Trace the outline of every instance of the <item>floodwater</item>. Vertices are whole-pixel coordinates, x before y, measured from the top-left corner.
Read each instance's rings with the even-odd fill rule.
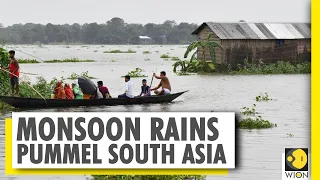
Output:
[[[280,179],[282,170],[281,162],[285,147],[310,147],[310,75],[252,75],[248,76],[214,75],[203,75],[177,76],[172,71],[172,65],[175,61],[161,59],[160,56],[167,53],[171,56],[176,56],[182,59],[186,46],[181,45],[171,46],[66,46],[21,46],[10,46],[9,49],[15,49],[17,58],[24,58],[35,59],[30,54],[43,60],[73,58],[96,60],[98,62],[85,63],[21,64],[22,72],[41,74],[48,80],[54,77],[68,77],[72,72],[79,73],[87,71],[92,76],[104,81],[113,96],[123,93],[124,81],[121,76],[138,67],[144,70],[143,74],[147,75],[146,79],[150,83],[152,72],[166,71],[171,82],[173,92],[190,90],[172,103],[163,104],[81,108],[59,109],[50,109],[46,111],[103,111],[173,111],[234,111],[238,113],[243,106],[250,107],[255,103],[257,112],[262,113],[261,117],[279,125],[275,128],[259,130],[238,130],[237,137],[237,149],[238,163],[236,169],[229,171],[229,175],[225,177],[207,176],[207,179],[230,179],[261,180]],[[55,177],[11,177],[5,176],[4,167],[4,118],[10,116],[12,112],[4,112],[0,117],[0,127],[1,131],[0,138],[0,179],[89,179],[89,176]],[[127,51],[129,48],[138,52],[133,54],[113,54],[103,53],[103,51],[118,49]],[[274,100],[267,102],[255,102],[255,96],[265,92]],[[136,94],[139,94],[142,78],[133,78]],[[27,76],[31,81],[35,81],[35,76]],[[152,54],[143,54],[142,51],[150,51]],[[159,80],[154,80],[153,86],[157,84]]]

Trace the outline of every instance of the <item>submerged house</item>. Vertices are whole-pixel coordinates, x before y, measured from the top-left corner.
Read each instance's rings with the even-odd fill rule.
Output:
[[[311,60],[311,23],[248,23],[244,22],[234,23],[223,23],[205,22],[195,30],[192,34],[197,36],[198,40],[202,40],[206,38],[208,34],[213,33],[211,40],[217,41],[221,44],[222,48],[216,48],[215,52],[216,54],[216,60],[217,64],[236,66],[243,63],[246,58],[249,63],[265,63],[263,64],[273,63],[281,60],[288,61],[292,63],[307,61]],[[198,60],[202,58],[202,51],[200,46],[197,51]],[[209,51],[206,51],[206,60],[211,59]]]
[[[131,36],[127,41],[128,44],[150,44],[154,43],[154,41],[151,37],[145,36]]]
[[[152,38],[151,38],[147,36],[139,36],[139,37],[141,44],[151,44],[153,42]]]

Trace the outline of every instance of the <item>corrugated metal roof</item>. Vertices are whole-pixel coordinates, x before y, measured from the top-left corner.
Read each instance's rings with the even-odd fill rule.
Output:
[[[311,39],[311,23],[245,23],[241,22],[237,23],[221,23],[205,22],[191,34],[198,34],[201,29],[207,26],[221,39]]]

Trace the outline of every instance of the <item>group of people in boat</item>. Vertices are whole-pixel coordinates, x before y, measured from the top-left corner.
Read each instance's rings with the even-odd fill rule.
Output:
[[[84,95],[81,89],[80,89],[78,84],[74,83],[72,83],[72,89],[68,83],[67,83],[63,86],[61,82],[57,82],[56,86],[52,95],[51,96],[52,99],[84,99]]]
[[[101,99],[112,98],[109,89],[105,86],[104,86],[102,81],[98,81],[97,83],[98,89],[97,87],[97,92],[95,95],[91,95],[85,94],[79,86],[79,85],[73,82],[71,87],[67,82],[64,86],[63,86],[61,82],[57,83],[51,98],[58,99]],[[125,81],[125,86],[124,93],[119,95],[118,94],[118,98],[131,98],[145,96],[150,96],[152,90],[157,95],[167,95],[171,93],[171,87],[170,82],[166,75],[166,71],[162,71],[158,77],[154,72],[153,77],[154,77],[161,80],[159,84],[154,88],[150,88],[147,84],[147,80],[143,78],[142,82],[141,91],[139,95],[137,96],[134,95],[134,85],[132,81],[130,81],[130,76],[127,75],[124,77]],[[162,87],[162,88],[163,89],[159,90],[158,89]]]
[[[98,81],[97,84],[98,86],[96,95],[89,95],[84,93],[77,83],[67,84],[64,85],[60,82],[57,83],[51,98],[58,99],[96,99],[111,98],[109,90],[106,86],[104,86],[102,81]],[[143,78],[142,82],[141,91],[138,97],[144,96],[150,96],[152,90],[157,95],[167,95],[171,93],[171,85],[165,71],[162,71],[158,77],[154,72],[153,77],[161,80],[157,87],[152,88],[147,85],[147,80]],[[11,89],[12,91],[12,96],[14,96],[14,91],[17,97],[19,93],[19,69],[20,69],[18,61],[15,57],[15,50],[9,51],[9,56],[11,60],[8,67],[1,67],[1,70],[9,69]],[[134,96],[134,84],[130,80],[130,76],[126,75],[125,78],[125,89],[123,94],[118,95],[118,98],[133,98],[138,96]],[[159,88],[163,88],[160,91]]]

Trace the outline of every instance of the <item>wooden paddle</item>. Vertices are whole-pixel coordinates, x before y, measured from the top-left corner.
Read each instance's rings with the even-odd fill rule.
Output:
[[[152,84],[154,77],[152,73],[152,79],[150,85],[150,89],[152,86]],[[156,71],[157,71],[157,70],[156,69]],[[154,72],[153,71],[153,73],[154,73]]]
[[[40,74],[36,74],[30,73],[21,72],[19,73],[30,75],[38,75]]]

